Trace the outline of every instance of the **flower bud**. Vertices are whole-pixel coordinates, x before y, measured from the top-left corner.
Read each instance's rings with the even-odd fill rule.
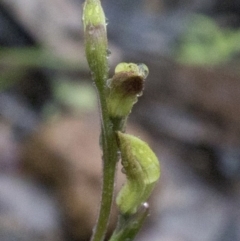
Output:
[[[133,106],[137,101],[138,97],[141,95],[144,88],[144,81],[148,74],[148,70],[147,66],[143,64],[125,63],[121,63],[116,66],[115,70],[115,74],[112,79],[108,81],[109,92],[107,100],[108,104],[108,110],[111,117],[123,118],[129,115]]]
[[[106,26],[106,22],[105,15],[99,0],[86,0],[84,4],[83,13],[83,18],[82,16],[84,30],[85,48],[86,57],[93,77],[95,81],[97,86],[103,87],[108,77],[108,63],[107,59],[108,55],[108,46]]]
[[[127,178],[127,182],[122,188],[117,196],[116,202],[122,214],[131,214],[135,213],[140,205],[146,201],[149,197],[156,183],[160,176],[160,167],[158,159],[147,143],[134,136],[126,134],[119,132],[117,132],[118,141],[121,154],[123,168]]]

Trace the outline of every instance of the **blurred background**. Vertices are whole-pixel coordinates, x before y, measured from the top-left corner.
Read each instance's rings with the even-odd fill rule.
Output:
[[[150,75],[146,81],[145,92],[134,109],[130,118],[129,131],[148,141],[160,159],[162,167],[162,176],[156,191],[151,199],[151,214],[136,241],[240,241],[240,0],[122,0],[116,1],[102,0],[108,21],[108,32],[111,54],[109,60],[112,73],[115,65],[121,61],[128,62],[144,63],[149,67]],[[96,95],[85,59],[81,18],[83,0],[0,0],[0,217],[0,241],[84,241],[89,239],[97,214],[101,188],[101,153],[98,146],[99,131],[98,110]],[[117,190],[121,187],[124,177],[119,170]],[[115,226],[112,218],[110,230]]]

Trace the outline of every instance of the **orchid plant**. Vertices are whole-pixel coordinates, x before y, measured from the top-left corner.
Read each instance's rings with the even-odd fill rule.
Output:
[[[111,78],[109,77],[108,56],[109,55],[106,22],[105,15],[100,0],[86,0],[84,4],[82,17],[84,30],[85,50],[86,56],[93,80],[97,90],[100,105],[101,131],[100,141],[102,150],[103,174],[102,194],[99,215],[97,222],[92,235],[91,241],[104,241],[106,233],[112,204],[114,197],[114,188],[116,168],[117,163],[121,158],[121,162],[126,178],[126,182],[116,197],[116,201],[119,211],[119,215],[117,227],[110,238],[110,241],[132,241],[140,229],[149,212],[149,207],[146,201],[149,197],[160,175],[160,167],[158,159],[147,143],[134,136],[125,133],[125,128],[128,116],[131,112],[133,106],[142,94],[145,80],[148,74],[148,69],[145,64],[125,63],[118,64],[115,69],[115,73]]]

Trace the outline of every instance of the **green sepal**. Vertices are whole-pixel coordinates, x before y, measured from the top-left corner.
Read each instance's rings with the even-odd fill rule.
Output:
[[[148,74],[148,70],[147,66],[143,64],[125,63],[121,63],[116,66],[114,76],[108,82],[109,91],[107,99],[109,115],[113,118],[122,118],[127,117],[130,113],[133,106],[137,101],[138,97],[141,95],[144,88],[144,81]]]
[[[154,188],[156,183],[160,176],[160,165],[158,159],[147,143],[134,136],[126,134],[119,132],[117,132],[119,146],[121,153],[122,163],[123,169],[126,174],[127,180],[117,196],[116,202],[122,214],[129,215],[135,213],[140,205],[146,201],[149,197]]]
[[[130,72],[135,75],[141,76],[144,79],[146,79],[149,73],[148,67],[144,64],[127,63],[123,62],[118,64],[115,69],[115,74],[123,72]]]
[[[102,8],[100,0],[86,0],[84,4],[83,10],[83,14],[82,18],[84,30],[85,50],[86,56],[92,75],[97,87],[103,88],[108,77],[108,63],[107,59],[108,55],[108,44],[106,26],[106,20],[104,12]]]

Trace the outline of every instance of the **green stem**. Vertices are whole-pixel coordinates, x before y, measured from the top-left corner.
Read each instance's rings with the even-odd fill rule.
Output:
[[[149,214],[149,208],[147,203],[143,204],[139,211],[135,214],[131,216],[125,216],[120,214],[118,220],[118,226],[116,230],[114,232],[112,236],[109,241],[121,241],[125,240],[132,241],[135,237],[141,228],[145,220]]]
[[[118,149],[116,139],[115,129],[112,122],[109,117],[107,107],[106,97],[105,93],[106,91],[104,86],[97,86],[99,95],[101,110],[102,124],[101,122],[102,128],[102,134],[101,132],[102,139],[103,161],[103,182],[101,202],[100,210],[98,219],[91,241],[101,241],[104,239],[108,224],[112,204],[114,189],[114,185],[116,168],[116,164],[118,160]]]

